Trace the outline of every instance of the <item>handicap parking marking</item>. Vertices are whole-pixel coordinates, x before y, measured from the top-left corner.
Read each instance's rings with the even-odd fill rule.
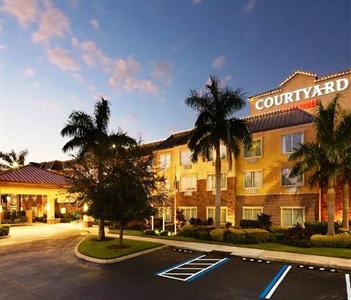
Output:
[[[284,279],[292,267],[292,265],[283,265],[281,268],[272,280],[267,286],[261,293],[259,296],[260,299],[270,299],[273,294],[280,284]]]
[[[351,300],[351,289],[350,276],[349,274],[345,274],[346,289],[347,293],[347,300]]]
[[[156,273],[156,275],[167,278],[181,281],[186,282],[190,282],[198,278],[208,272],[218,267],[222,264],[228,261],[229,259],[228,257],[222,258],[206,258],[205,259],[206,255],[203,255],[196,257],[162,271]]]

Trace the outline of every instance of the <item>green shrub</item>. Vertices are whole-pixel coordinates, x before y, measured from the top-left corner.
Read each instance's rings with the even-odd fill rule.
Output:
[[[199,231],[198,234],[198,238],[201,240],[210,240],[210,232],[208,231]]]
[[[204,225],[200,226],[190,225],[186,225],[184,226],[183,226],[178,235],[186,237],[198,238],[205,239],[206,235],[207,236],[209,240],[209,232],[215,227],[211,226],[206,226]]]
[[[257,220],[249,220],[243,219],[241,220],[240,221],[240,228],[259,228],[259,224]]]
[[[6,236],[8,235],[10,230],[10,226],[5,225],[1,225],[3,226],[0,226],[0,236]]]
[[[282,242],[289,245],[293,246],[304,247],[310,247],[311,245],[310,238],[312,234],[310,233],[308,229],[303,228],[300,224],[297,224],[292,227],[288,229],[286,234],[285,237]]]
[[[266,229],[264,230],[270,231],[272,226],[271,215],[269,215],[264,213],[257,215],[257,219],[259,226],[259,228]]]
[[[157,235],[155,231],[156,230],[145,230],[143,233],[143,234],[148,235],[156,236]]]
[[[214,241],[224,241],[224,233],[228,230],[224,229],[215,229],[210,231],[210,239]]]
[[[169,232],[168,230],[163,230],[165,231],[161,231],[159,235],[162,236],[168,236]]]
[[[231,229],[224,232],[224,236],[223,239],[225,242],[237,244],[251,244],[265,242],[269,240],[269,232],[265,230],[261,229]]]
[[[341,233],[343,234],[338,234],[334,236],[320,235],[313,235],[311,238],[311,242],[313,246],[320,247],[347,248],[351,248],[351,234],[347,233]]]
[[[307,230],[313,234],[320,234],[324,235],[327,234],[328,222],[322,221],[324,222],[315,221],[311,221],[313,222],[305,222],[304,225],[306,230]],[[336,234],[337,233],[339,232],[340,224],[339,222],[335,222],[334,225]]]

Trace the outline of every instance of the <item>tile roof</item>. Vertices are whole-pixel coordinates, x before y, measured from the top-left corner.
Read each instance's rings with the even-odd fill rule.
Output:
[[[297,70],[290,75],[284,80],[280,83],[279,88],[277,88],[256,94],[249,97],[249,101],[261,97],[268,95],[274,94],[275,93],[282,92],[282,91],[281,87],[288,81],[293,77],[298,74],[302,74],[314,77],[314,82],[318,82],[321,81],[340,76],[345,76],[343,75],[351,74],[351,68],[349,68],[342,71],[330,73],[322,75],[318,75],[314,73],[305,71],[300,69],[301,70]]]
[[[284,109],[279,110],[242,118],[244,120],[246,120],[251,132],[254,133],[276,129],[283,128],[300,125],[312,123],[314,117],[309,113],[296,107]],[[153,150],[162,150],[181,145],[186,145],[193,131],[193,129],[181,132],[175,133],[163,141],[161,141]]]
[[[59,186],[65,186],[69,185],[69,180],[67,177],[57,174],[51,172],[31,165],[26,165],[28,166],[21,167],[17,169],[13,170],[6,171],[0,174],[0,182],[23,183],[39,184],[43,184]]]

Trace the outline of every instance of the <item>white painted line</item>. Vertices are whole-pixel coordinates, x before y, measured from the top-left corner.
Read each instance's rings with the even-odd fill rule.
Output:
[[[351,300],[351,287],[350,280],[350,276],[349,274],[345,274],[346,287],[347,293],[347,300]]]
[[[159,274],[159,276],[167,278],[176,280],[183,281],[183,282],[187,280],[187,278],[181,278],[169,276],[163,274]]]
[[[200,263],[192,262],[194,263],[190,263],[187,265],[211,265],[214,263]]]
[[[177,270],[201,270],[204,268],[193,268],[179,267],[181,268],[177,268]]]
[[[222,263],[223,261],[228,260],[228,258],[224,258],[219,261],[203,269],[203,270],[198,272],[187,278],[187,280],[189,280],[193,277],[202,273],[211,268],[212,268],[218,264]]]
[[[292,266],[290,264],[287,268],[276,283],[274,285],[270,291],[266,296],[265,299],[270,299],[270,298],[273,294],[275,290],[276,290],[287,274],[290,270]]]
[[[188,276],[196,274],[197,273],[167,273],[167,275],[178,275],[176,276],[181,275],[188,275]]]
[[[218,261],[222,259],[208,259],[204,258],[202,259],[198,259],[198,261]]]

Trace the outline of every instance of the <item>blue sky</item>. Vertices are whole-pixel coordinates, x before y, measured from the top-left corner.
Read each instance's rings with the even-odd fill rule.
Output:
[[[249,95],[273,88],[293,71],[300,68],[320,74],[343,70],[351,66],[351,9],[349,0],[227,0],[168,0],[151,1],[143,0],[105,1],[73,0],[0,0],[0,150],[7,151],[28,148],[29,152],[28,162],[68,158],[61,150],[65,141],[59,134],[71,110],[92,111],[95,100],[102,95],[111,101],[112,107],[111,129],[120,127],[136,137],[141,136],[145,142],[166,138],[171,132],[192,128],[196,114],[183,104],[189,90],[202,87],[211,73],[220,76],[224,82],[234,88],[241,87]],[[250,114],[247,107],[240,115]]]

